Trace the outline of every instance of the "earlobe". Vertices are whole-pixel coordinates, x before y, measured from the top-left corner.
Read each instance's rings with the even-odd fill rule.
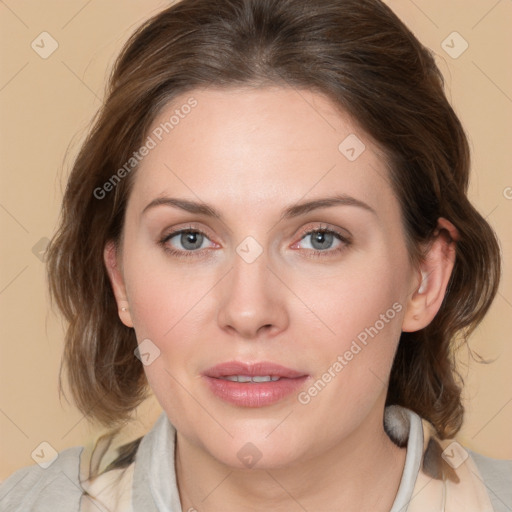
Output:
[[[104,262],[116,301],[118,308],[119,319],[128,327],[133,327],[133,322],[132,322],[123,274],[119,267],[118,260],[119,260],[117,247],[113,241],[109,241],[105,246],[104,251]]]
[[[416,282],[412,293],[409,298],[403,320],[402,331],[407,332],[412,332],[420,330],[430,324],[441,307],[455,262],[455,244],[458,237],[458,233],[454,225],[444,218],[440,218],[429,250],[421,264]]]

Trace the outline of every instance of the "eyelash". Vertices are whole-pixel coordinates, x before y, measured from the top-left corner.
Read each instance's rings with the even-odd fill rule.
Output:
[[[311,257],[328,257],[340,253],[346,249],[352,244],[351,240],[341,233],[334,229],[323,226],[319,226],[315,228],[307,230],[300,235],[300,241],[302,241],[306,236],[317,233],[328,234],[332,234],[344,244],[342,246],[332,250],[307,250],[307,251]],[[180,258],[194,257],[198,257],[203,250],[183,251],[170,248],[167,244],[168,241],[178,235],[186,233],[195,233],[200,234],[208,238],[208,235],[203,231],[190,225],[189,227],[174,231],[166,235],[158,241],[158,244],[162,246],[163,250],[172,256]]]

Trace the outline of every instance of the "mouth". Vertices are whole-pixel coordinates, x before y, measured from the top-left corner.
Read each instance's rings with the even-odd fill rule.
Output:
[[[308,374],[273,363],[268,362],[246,363],[232,361],[214,366],[204,372],[203,376],[211,392],[220,399],[233,405],[244,407],[261,407],[273,404],[283,399],[298,389],[309,378]]]
[[[235,382],[241,382],[245,383],[250,382],[254,383],[269,382],[274,382],[282,378],[278,376],[258,376],[236,375],[227,376],[219,377],[220,379]]]

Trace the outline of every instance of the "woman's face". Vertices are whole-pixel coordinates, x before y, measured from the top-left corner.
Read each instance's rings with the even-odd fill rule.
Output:
[[[120,263],[122,282],[117,295],[125,294],[130,310],[120,316],[126,324],[134,326],[150,386],[179,434],[179,441],[230,466],[281,467],[331,451],[348,439],[380,429],[389,375],[408,301],[417,283],[417,274],[409,264],[399,204],[389,183],[384,157],[372,141],[348,116],[339,114],[328,100],[316,93],[283,88],[197,90],[182,96],[162,111],[150,130],[146,154],[142,157],[127,207]],[[193,233],[172,234],[185,228]]]

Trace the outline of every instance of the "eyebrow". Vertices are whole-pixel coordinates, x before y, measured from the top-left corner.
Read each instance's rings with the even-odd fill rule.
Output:
[[[358,207],[376,215],[376,211],[365,202],[344,194],[338,194],[333,196],[317,199],[292,205],[285,208],[281,215],[280,220],[284,220],[298,217],[317,209],[338,206],[351,206]],[[222,215],[214,207],[203,202],[198,202],[185,199],[166,197],[160,197],[153,200],[143,209],[142,214],[151,209],[162,205],[181,209],[190,213],[198,214],[222,220]]]

